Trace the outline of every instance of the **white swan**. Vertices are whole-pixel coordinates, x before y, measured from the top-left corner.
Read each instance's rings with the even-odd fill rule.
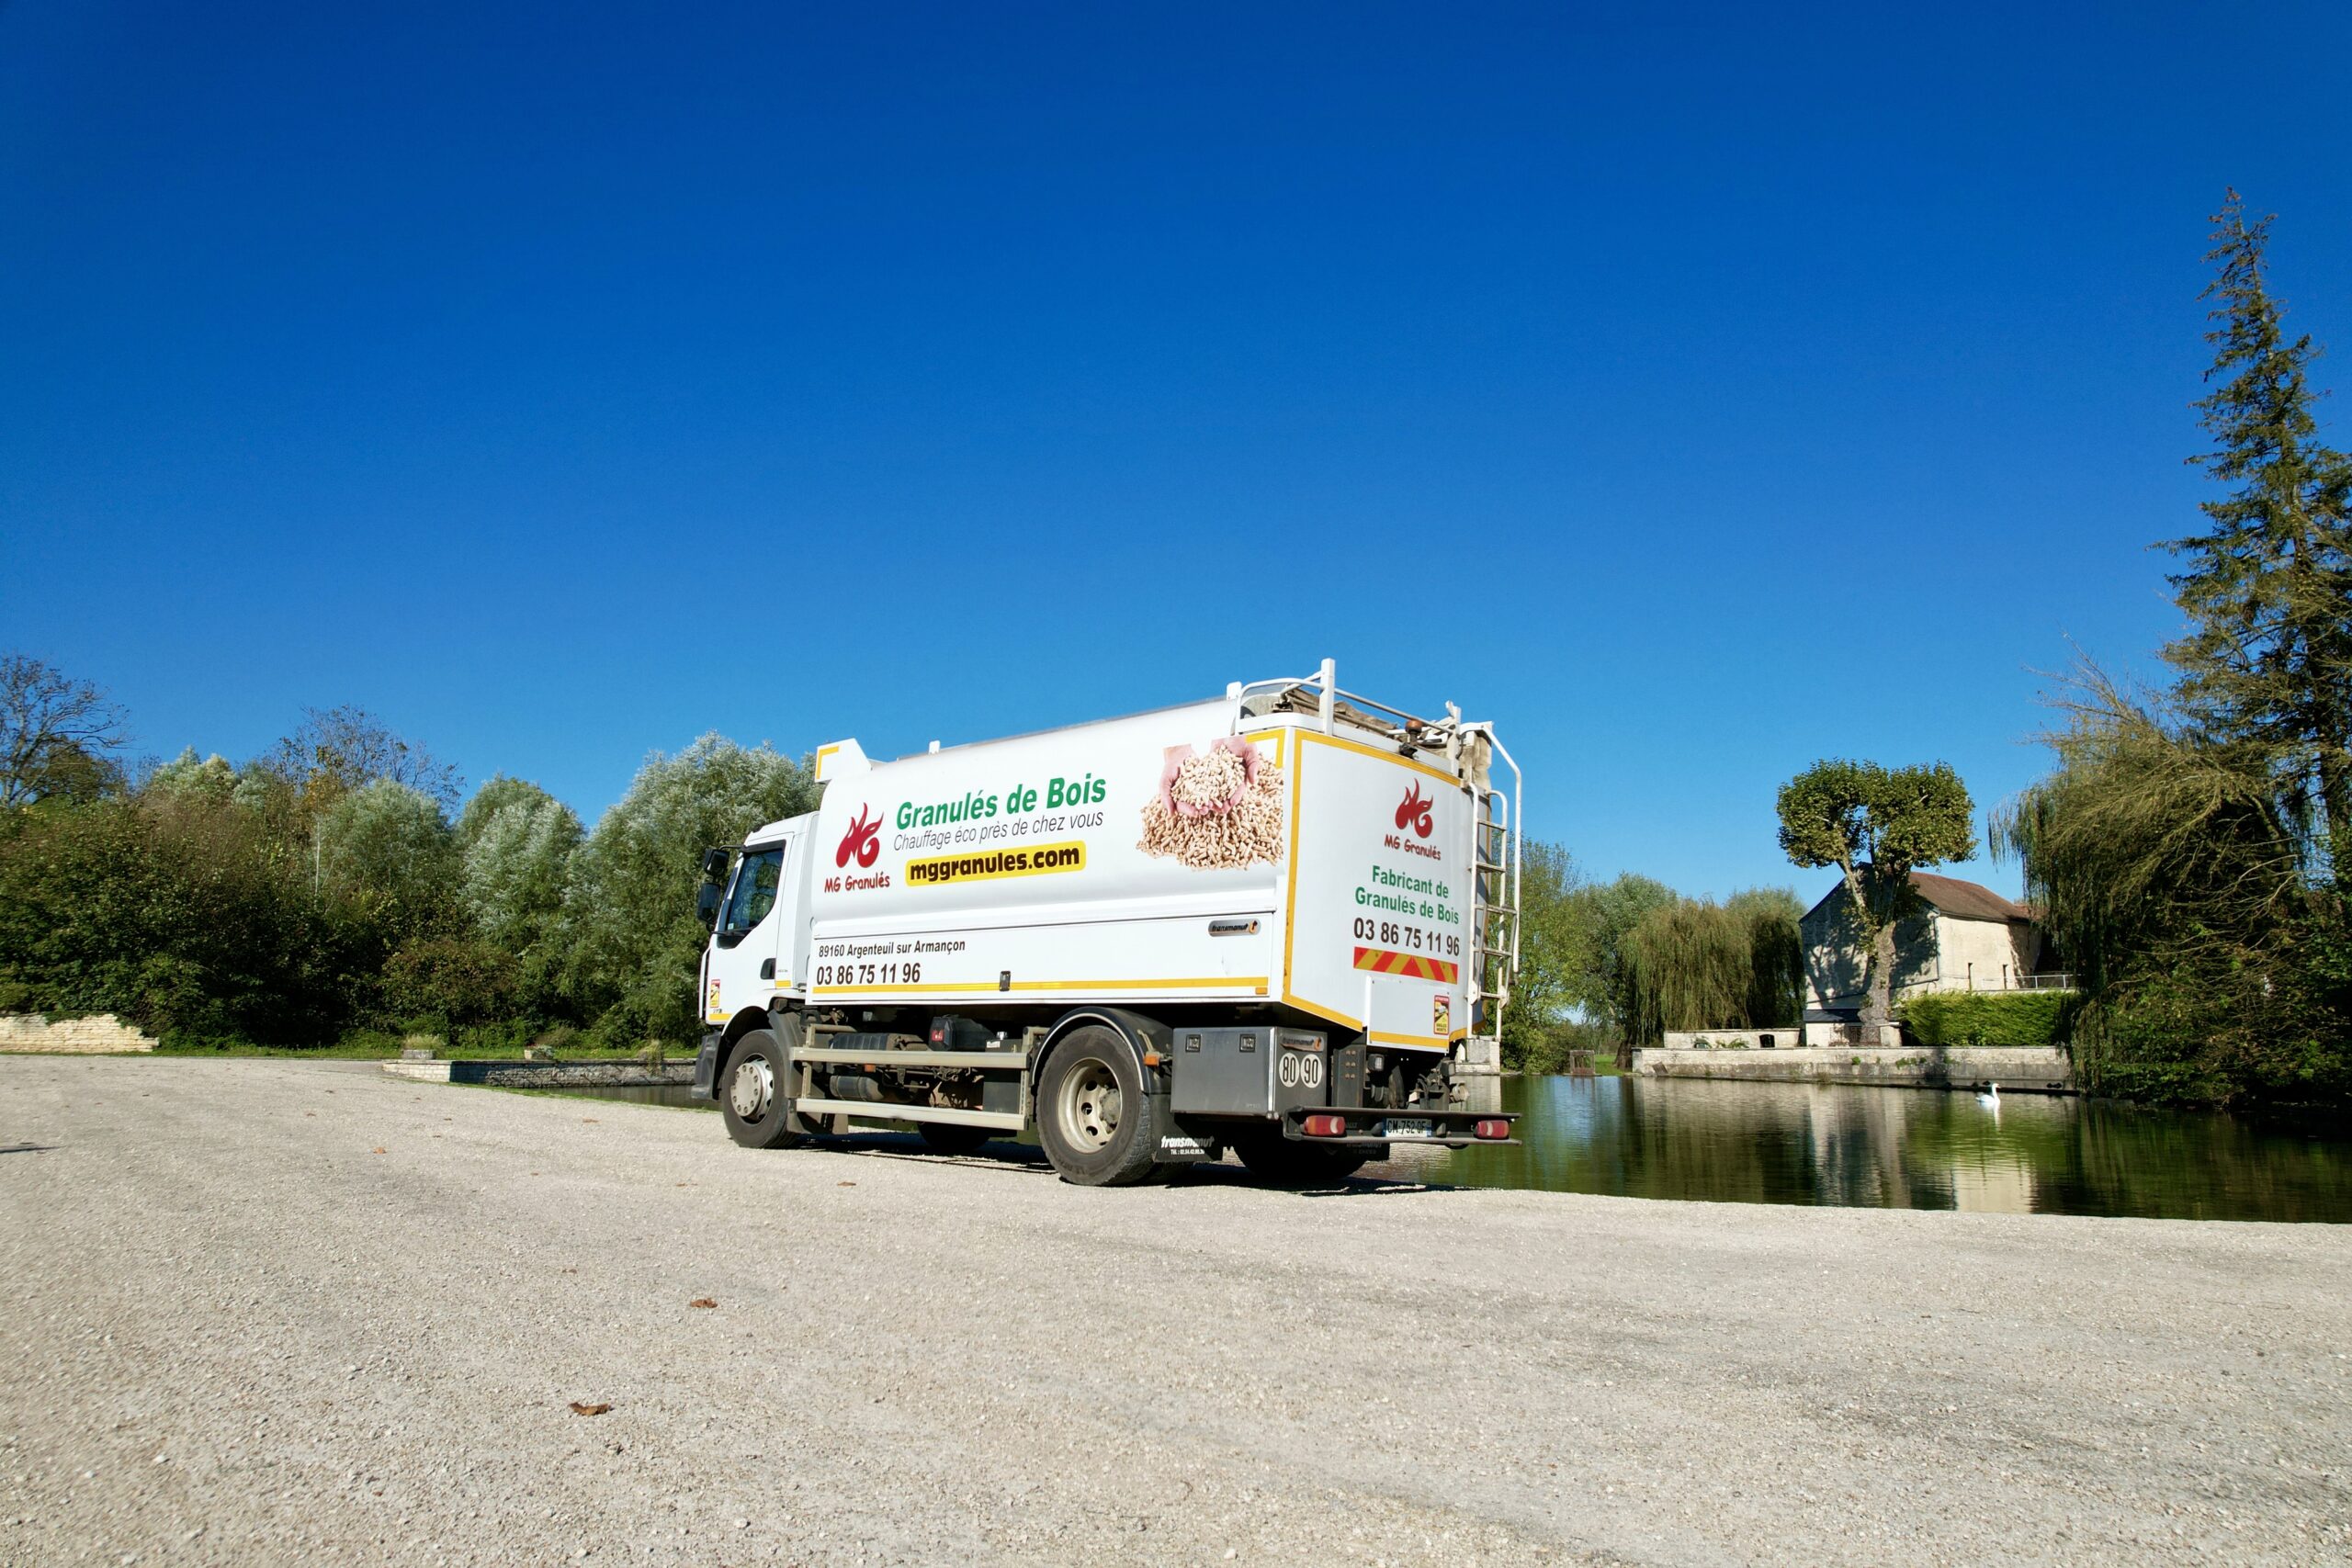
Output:
[[[1996,1110],[1999,1107],[1999,1090],[1997,1082],[1989,1084],[1989,1092],[1980,1093],[1977,1098],[1980,1104]]]

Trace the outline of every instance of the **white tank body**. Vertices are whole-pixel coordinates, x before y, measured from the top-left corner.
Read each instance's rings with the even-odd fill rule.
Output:
[[[805,840],[811,887],[807,941],[782,969],[781,988],[798,988],[815,1007],[928,1005],[984,1014],[992,1007],[1057,1003],[1262,1005],[1371,1033],[1377,1043],[1440,1050],[1470,1031],[1475,795],[1450,761],[1289,714],[1248,719],[1232,697],[872,764],[852,744],[819,753],[823,804]]]

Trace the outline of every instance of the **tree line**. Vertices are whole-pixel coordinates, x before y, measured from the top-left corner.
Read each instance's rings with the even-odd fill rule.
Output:
[[[695,915],[693,867],[701,850],[815,806],[817,789],[804,761],[708,735],[674,756],[653,755],[594,829],[537,784],[500,774],[464,797],[456,771],[358,707],[311,710],[279,741],[242,763],[195,753],[127,771],[125,717],[98,689],[28,655],[0,656],[0,1011],[118,1014],[183,1047],[214,1041],[308,1046],[362,1032],[432,1034],[476,1048],[580,1031],[595,1046],[690,1041],[697,1028],[690,985],[706,931]],[[1685,898],[1638,874],[1589,883],[1560,845],[1529,847],[1523,968],[1505,1030],[1510,1065],[1545,1071],[1575,1046],[1654,1041],[1662,1029],[1793,1023],[1803,1000],[1795,896],[1784,888],[1743,893],[1724,903]]]
[[[694,1038],[692,976],[705,933],[693,908],[697,852],[813,806],[816,787],[801,761],[707,734],[676,755],[653,754],[591,831],[570,807],[526,780],[493,776],[462,802],[456,772],[357,707],[311,711],[278,743],[240,764],[191,752],[132,772],[119,763],[125,719],[100,691],[25,654],[0,659],[0,1012],[116,1013],[183,1047],[219,1042],[319,1046],[360,1032],[429,1033],[463,1046],[514,1047],[550,1035],[612,1048]]]
[[[1798,924],[1804,910],[1792,889],[1753,888],[1721,901],[1683,897],[1657,880],[1631,872],[1603,882],[1586,875],[1561,844],[1537,841],[1525,845],[1521,900],[1521,968],[1503,1022],[1503,1064],[1513,1070],[1553,1072],[1578,1049],[1619,1059],[1634,1047],[1657,1043],[1665,1031],[1793,1027],[1802,1017],[1805,982]]]

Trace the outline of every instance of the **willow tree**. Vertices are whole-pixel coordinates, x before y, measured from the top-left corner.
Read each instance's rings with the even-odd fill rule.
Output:
[[[1656,1044],[1664,1032],[1745,1027],[1753,976],[1749,934],[1745,920],[1712,902],[1679,898],[1650,910],[1624,939],[1621,953],[1629,1003],[1627,1034],[1637,1044]]]
[[[1736,894],[1725,902],[1725,910],[1740,921],[1748,945],[1751,976],[1746,1007],[1747,1027],[1762,1028],[1800,1023],[1804,1005],[1804,968],[1800,924],[1804,908],[1791,888],[1751,888]]]
[[[2317,817],[2339,857],[2352,851],[2352,462],[2319,441],[2308,369],[2320,352],[2308,335],[2286,338],[2281,303],[2267,288],[2265,256],[2270,218],[2249,221],[2235,190],[2213,220],[2215,277],[2206,289],[2215,358],[2206,378],[2215,389],[2196,405],[2213,447],[2189,460],[2229,489],[2202,505],[2209,530],[2167,545],[2188,564],[2173,581],[2188,630],[2165,650],[2180,675],[2177,702],[2200,732],[2214,740],[2258,748],[2271,761],[2290,808]]]
[[[1620,942],[1626,1035],[1634,1043],[1654,1045],[1665,1032],[1770,1027],[1797,1022],[1802,1008],[1802,967],[1797,924],[1802,908],[1790,889],[1775,888],[1741,891],[1724,903],[1674,897],[1647,910]]]
[[[2296,813],[2282,796],[2265,747],[2210,737],[2170,694],[2131,691],[2095,666],[2085,666],[2054,702],[2064,722],[2045,737],[2060,765],[1995,815],[1996,852],[2017,854],[2048,935],[2081,982],[2087,1004],[2073,1030],[2077,1068],[2092,1087],[2222,1098],[2245,1087],[2281,1088],[2308,1067],[2312,994],[2299,968],[2308,958],[2311,903],[2301,874],[2305,856]],[[2284,1070],[2268,1059],[2282,1051],[2297,1060]]]
[[[1912,871],[1973,853],[1973,804],[1958,774],[1944,762],[1891,770],[1872,762],[1829,760],[1818,762],[1783,785],[1778,795],[1781,847],[1798,867],[1837,866],[1846,896],[1843,919],[1868,959],[1863,1024],[1883,1025],[1890,1021],[1896,925],[1922,902],[1910,880]]]

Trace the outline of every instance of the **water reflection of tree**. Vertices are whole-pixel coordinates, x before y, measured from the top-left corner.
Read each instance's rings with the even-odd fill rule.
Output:
[[[2066,1162],[2038,1193],[2037,1211],[2053,1213],[2129,1214],[2154,1217],[2342,1221],[2352,1209],[2352,1154],[2342,1141],[2314,1136],[2293,1128],[2219,1113],[2165,1112],[2120,1104],[2096,1103],[2082,1105]]]
[[[1997,1113],[1971,1093],[1747,1082],[1536,1077],[1505,1081],[1503,1107],[1522,1113],[1521,1145],[1412,1161],[1430,1180],[1681,1200],[2220,1218],[2340,1220],[2352,1213],[2352,1145],[2219,1114],[2164,1111],[2041,1096],[2004,1096]]]
[[[1815,1140],[1796,1099],[1785,1091],[1799,1086],[1653,1082],[1632,1082],[1634,1112],[1624,1128],[1629,1176],[1637,1195],[1659,1198],[1803,1203],[1818,1201]]]
[[[1917,1206],[2032,1213],[2047,1174],[2070,1147],[2073,1102],[2046,1097],[2009,1096],[1996,1108],[1984,1107],[1972,1092],[1889,1091],[1914,1093],[1919,1102],[1907,1122],[1902,1158],[1911,1182],[1923,1196]]]

